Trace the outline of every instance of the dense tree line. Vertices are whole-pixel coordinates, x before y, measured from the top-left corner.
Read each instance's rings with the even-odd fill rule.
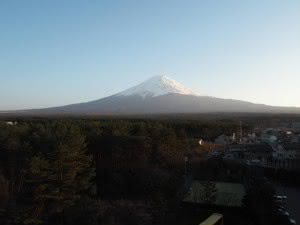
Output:
[[[0,224],[14,224],[18,225],[29,224],[109,224],[164,224],[177,223],[178,214],[182,212],[179,207],[185,188],[185,157],[196,153],[196,158],[191,161],[192,171],[196,179],[205,180],[215,180],[233,182],[243,182],[245,170],[238,165],[226,163],[220,159],[208,160],[201,158],[201,151],[207,152],[212,146],[207,149],[197,148],[199,139],[211,141],[221,134],[229,135],[238,130],[240,125],[239,120],[223,119],[198,120],[172,119],[90,119],[86,118],[68,119],[31,119],[18,119],[16,125],[9,125],[0,121]],[[251,217],[256,216],[261,219],[259,223],[274,221],[277,217],[272,214],[274,206],[271,200],[272,192],[263,187],[259,189],[250,189],[245,200],[245,217],[250,219],[242,224],[251,224]],[[243,121],[243,130],[251,130],[256,123]],[[260,203],[262,209],[266,203],[270,207],[270,211],[256,210],[256,203]],[[266,193],[263,198],[259,193]],[[209,182],[206,188],[210,188]]]
[[[184,157],[190,153],[192,142],[199,138],[212,139],[223,133],[232,133],[238,126],[237,122],[227,121],[204,122],[198,121],[152,120],[127,120],[65,119],[19,119],[17,125],[9,125],[0,121],[0,218],[1,224],[75,224],[130,224],[162,224],[169,219],[178,206],[183,191]]]

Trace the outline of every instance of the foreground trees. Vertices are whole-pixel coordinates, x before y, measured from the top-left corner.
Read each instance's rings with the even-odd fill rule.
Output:
[[[15,126],[8,126],[0,123],[0,224],[17,225],[53,224],[57,225],[86,224],[92,225],[101,224],[109,225],[116,224],[144,225],[149,224],[168,224],[171,217],[175,218],[178,211],[183,189],[185,164],[184,158],[190,151],[190,145],[199,143],[190,143],[199,138],[213,139],[223,132],[230,133],[235,125],[227,121],[214,122],[158,120],[124,120],[72,119],[30,119],[21,121]],[[213,198],[213,188],[208,186],[208,199]]]
[[[186,148],[175,129],[169,125],[158,122],[95,121],[57,120],[20,121],[17,126],[11,127],[0,123],[0,173],[1,177],[0,190],[4,191],[0,200],[0,220],[1,224],[33,225],[38,224],[116,224],[124,224],[126,220],[130,224],[164,223],[167,213],[177,207],[178,195],[183,183],[184,160],[183,156]],[[95,171],[97,163],[97,179]]]
[[[29,168],[26,173],[26,184],[29,192],[24,194],[29,197],[25,201],[29,206],[22,210],[20,218],[18,218],[18,222],[25,224],[40,224],[46,221],[57,220],[55,224],[65,224],[71,222],[70,219],[75,217],[69,212],[81,208],[81,204],[95,194],[95,168],[92,156],[87,154],[85,138],[76,127],[70,127],[63,135],[59,142],[58,149],[47,157],[47,158],[41,154],[34,156],[31,160]]]

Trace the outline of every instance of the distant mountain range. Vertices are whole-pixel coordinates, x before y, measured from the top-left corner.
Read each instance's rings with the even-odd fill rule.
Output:
[[[182,113],[229,113],[233,112],[242,113],[295,113],[300,114],[300,108],[294,107],[278,107],[261,104],[256,104],[244,101],[218,98],[200,95],[197,94],[176,81],[164,76],[156,76],[138,85],[117,94],[97,100],[84,103],[75,104],[57,107],[41,109],[22,110],[16,111],[2,112],[2,114],[13,113],[13,114],[36,115],[116,115],[145,114],[159,114]]]

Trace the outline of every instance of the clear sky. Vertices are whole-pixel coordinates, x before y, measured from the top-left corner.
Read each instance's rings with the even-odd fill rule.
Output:
[[[165,74],[197,92],[217,97],[237,99],[273,105],[292,106],[300,106],[300,0],[191,0],[91,0],[85,1],[69,0],[0,0],[0,110],[47,107],[94,100],[116,93],[141,82],[154,75]]]

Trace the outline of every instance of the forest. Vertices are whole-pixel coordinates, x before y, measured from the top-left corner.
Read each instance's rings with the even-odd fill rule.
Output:
[[[186,172],[185,158],[197,149],[199,139],[212,140],[222,133],[230,135],[238,130],[240,125],[239,120],[226,119],[165,119],[141,118],[137,119],[89,118],[16,118],[16,125],[8,125],[4,120],[0,121],[0,224],[17,225],[54,224],[58,225],[85,224],[116,224],[123,225],[170,224],[175,222],[180,208],[180,202],[186,190],[185,176]],[[251,130],[254,125],[253,121],[244,120],[243,125],[243,130]]]

